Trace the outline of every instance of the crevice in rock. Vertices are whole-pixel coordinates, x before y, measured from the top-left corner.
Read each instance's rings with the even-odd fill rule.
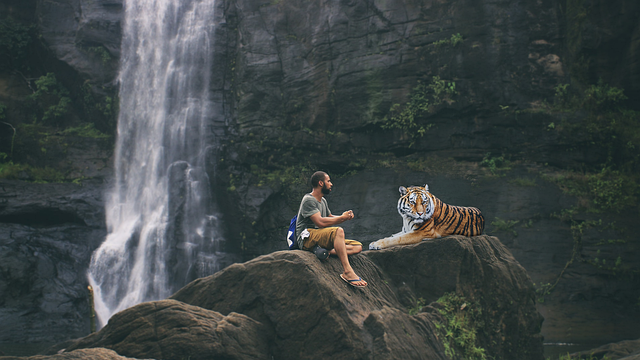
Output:
[[[83,219],[82,219],[75,213],[54,208],[44,208],[31,211],[20,212],[4,215],[0,215],[0,223],[19,224],[34,227],[50,227],[62,225],[74,224],[84,226],[88,226]]]

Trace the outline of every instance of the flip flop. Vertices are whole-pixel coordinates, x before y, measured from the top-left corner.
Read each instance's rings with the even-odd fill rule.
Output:
[[[341,279],[342,279],[350,285],[359,288],[363,288],[367,286],[366,284],[364,285],[358,285],[354,284],[354,282],[363,281],[362,278],[355,279],[351,280],[347,279],[342,275],[344,274],[340,274]]]

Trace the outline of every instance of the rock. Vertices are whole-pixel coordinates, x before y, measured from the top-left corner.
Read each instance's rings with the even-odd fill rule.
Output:
[[[1,180],[0,185],[0,275],[0,324],[0,342],[27,343],[54,342],[87,335],[89,331],[89,309],[86,273],[92,253],[106,236],[104,221],[104,207],[102,200],[104,184],[98,180],[88,180],[81,185],[69,183],[63,184],[34,184],[17,181]]]
[[[262,256],[242,264],[235,264],[214,275],[196,280],[173,295],[172,299],[225,314],[233,312],[244,314],[266,326],[272,356],[283,359],[306,358],[329,358],[368,359],[379,356],[391,359],[423,358],[446,359],[443,346],[434,331],[438,315],[427,313],[411,316],[406,312],[409,299],[424,296],[431,302],[447,292],[456,292],[469,298],[482,299],[483,313],[491,327],[490,335],[483,336],[481,345],[496,359],[540,359],[542,355],[542,342],[539,334],[541,318],[535,309],[533,287],[526,273],[496,238],[482,236],[474,238],[454,237],[425,241],[417,245],[394,248],[352,256],[350,260],[356,272],[370,283],[366,289],[351,288],[338,277],[342,270],[338,259],[334,257],[322,263],[309,251],[284,251]],[[418,269],[428,262],[427,270]]]
[[[452,236],[442,239],[426,240],[419,245],[391,248],[386,251],[370,251],[365,254],[375,263],[397,284],[402,287],[401,299],[408,308],[416,298],[423,298],[429,303],[435,301],[445,293],[456,292],[472,299],[478,299],[483,310],[484,327],[482,333],[484,346],[488,353],[496,358],[513,359],[536,358],[542,338],[539,334],[542,318],[535,308],[535,290],[527,273],[506,248],[496,237],[486,236],[467,238],[460,236]]]
[[[68,64],[79,73],[100,83],[108,83],[115,78],[120,50],[122,13],[122,0],[100,0],[96,1],[80,0],[58,0],[48,1],[38,0],[37,15],[39,22],[39,29],[44,39],[57,58]]]
[[[164,300],[140,304],[120,312],[113,316],[102,330],[83,339],[70,346],[67,350],[98,347],[104,347],[130,357],[162,359],[176,359],[187,358],[195,360],[202,359],[267,359],[268,345],[263,325],[247,316],[236,313],[229,313],[226,317],[216,312],[189,305],[173,300]]]
[[[576,353],[570,354],[571,358],[579,359],[586,358],[591,358],[602,359],[606,358],[612,360],[640,360],[640,339],[636,340],[630,340],[607,344],[591,350],[583,351]]]
[[[69,352],[61,352],[60,354],[50,355],[39,355],[27,357],[4,356],[0,356],[0,360],[83,360],[87,359],[98,360],[124,360],[132,358],[118,355],[115,351],[102,348],[94,348],[90,349],[82,349]]]

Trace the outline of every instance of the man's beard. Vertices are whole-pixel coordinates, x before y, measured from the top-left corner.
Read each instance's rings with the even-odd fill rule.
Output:
[[[324,195],[328,195],[331,191],[331,189],[326,187],[326,185],[323,185],[322,189],[321,190],[322,194]]]

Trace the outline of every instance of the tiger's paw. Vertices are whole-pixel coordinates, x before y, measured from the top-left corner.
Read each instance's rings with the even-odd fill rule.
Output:
[[[377,241],[373,242],[369,244],[369,250],[379,250],[383,248],[381,239]]]

